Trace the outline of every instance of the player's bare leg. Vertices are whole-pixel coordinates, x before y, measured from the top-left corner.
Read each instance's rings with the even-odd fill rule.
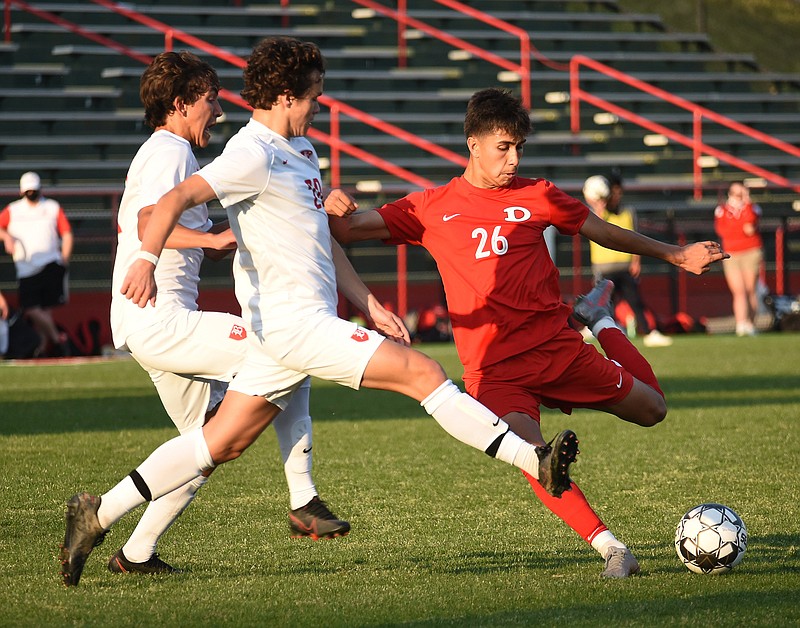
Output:
[[[510,429],[508,424],[470,396],[458,389],[446,376],[441,366],[429,357],[415,350],[390,342],[382,342],[367,366],[362,381],[363,386],[399,392],[417,400],[445,431],[458,440],[502,461],[512,464],[538,478],[549,493],[557,498],[570,488],[569,467],[577,455],[577,436],[569,429],[556,436],[550,444],[537,446],[524,440]]]
[[[281,409],[267,401],[263,397],[247,395],[236,391],[229,390],[219,408],[215,417],[203,427],[203,433],[210,454],[216,466],[238,458],[258,437],[269,425]]]

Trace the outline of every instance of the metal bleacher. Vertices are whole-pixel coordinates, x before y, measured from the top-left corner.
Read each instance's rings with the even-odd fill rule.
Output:
[[[625,179],[628,200],[646,210],[685,212],[688,235],[707,236],[718,188],[747,174],[722,164],[704,171],[705,198],[691,198],[691,150],[677,145],[647,146],[648,131],[618,120],[601,124],[591,106],[581,107],[581,133],[570,134],[569,102],[548,96],[570,91],[567,72],[542,65],[539,54],[563,65],[578,52],[794,144],[800,136],[800,75],[762,72],[751,54],[717,52],[705,34],[669,32],[657,14],[623,14],[615,0],[472,0],[467,4],[527,30],[538,52],[532,57],[532,119],[535,130],[526,152],[524,174],[547,177],[576,195],[585,177],[619,167]],[[0,44],[0,203],[15,199],[18,176],[28,169],[41,173],[46,193],[60,200],[76,227],[77,242],[72,272],[73,290],[108,290],[114,238],[111,219],[132,154],[147,135],[138,98],[138,80],[144,65],[116,51],[66,31],[12,6],[11,44]],[[282,8],[280,2],[153,0],[125,5],[244,58],[263,36],[285,34],[318,42],[327,59],[326,94],[460,154],[465,154],[462,127],[465,102],[474,90],[499,84],[518,89],[499,68],[469,55],[457,55],[451,46],[412,28],[407,34],[408,60],[405,68],[398,62],[397,23],[359,10],[350,0],[303,0]],[[93,3],[38,0],[30,3],[149,56],[164,50],[164,36]],[[340,124],[343,139],[439,184],[460,173],[459,167],[343,115]],[[519,40],[431,1],[408,0],[410,15],[510,60],[519,59]],[[692,125],[691,114],[588,72],[582,79],[594,92],[663,124],[685,130]],[[411,184],[346,155],[342,161],[342,184],[368,206],[415,189]],[[800,161],[710,124],[704,140],[796,181],[800,179]],[[215,128],[213,144],[198,154],[201,164],[209,160],[248,117],[245,111],[225,102],[226,119]],[[390,276],[392,261],[368,255],[366,248],[354,252],[356,266],[376,280]],[[783,211],[795,195],[767,187],[755,198],[776,212]],[[224,87],[236,93],[241,89],[241,71],[215,58],[207,58],[218,69]],[[424,253],[411,258],[411,278],[430,279],[434,270]],[[13,268],[7,255],[0,257],[0,289],[13,287]],[[324,108],[314,126],[328,133],[331,115]],[[321,157],[329,157],[328,146],[316,144]],[[228,279],[211,273],[210,284]],[[662,235],[653,219],[653,232]]]

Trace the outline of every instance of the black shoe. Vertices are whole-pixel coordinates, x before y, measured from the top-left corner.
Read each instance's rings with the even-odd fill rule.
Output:
[[[66,586],[77,586],[79,582],[86,560],[94,548],[103,542],[106,532],[100,525],[97,514],[102,498],[86,493],[82,493],[72,497],[67,503],[66,517],[66,529],[64,541],[60,549],[60,559],[62,566],[61,575]]]
[[[330,511],[324,501],[315,496],[309,503],[300,508],[289,511],[289,523],[290,533],[293,538],[310,537],[314,540],[322,538],[333,538],[346,535],[350,530],[349,522],[340,520]]]
[[[125,556],[121,548],[117,553],[110,558],[108,566],[109,571],[113,573],[129,573],[152,574],[181,573],[181,571],[160,559],[157,553],[154,553],[147,561],[138,563],[129,561]]]
[[[543,488],[551,495],[559,498],[566,491],[571,490],[571,480],[569,476],[569,465],[575,461],[578,454],[578,440],[576,434],[570,430],[564,430],[553,439],[544,447],[538,447],[537,452],[539,459],[539,481]]]

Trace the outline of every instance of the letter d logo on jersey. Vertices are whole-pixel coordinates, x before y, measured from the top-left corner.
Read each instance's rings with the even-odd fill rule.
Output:
[[[532,215],[530,210],[524,207],[518,206],[512,206],[506,208],[503,210],[506,215],[505,221],[510,222],[524,222],[530,219]]]
[[[367,331],[361,328],[357,328],[355,332],[352,334],[351,338],[357,342],[364,342],[368,340],[368,335]]]
[[[233,325],[229,334],[229,338],[235,340],[244,340],[247,336],[246,330],[240,325]]]

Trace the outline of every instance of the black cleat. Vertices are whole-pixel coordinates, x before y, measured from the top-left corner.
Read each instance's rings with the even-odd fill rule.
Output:
[[[72,497],[67,503],[65,537],[60,549],[60,559],[62,566],[61,575],[66,586],[77,586],[79,582],[86,560],[94,548],[103,542],[106,532],[100,525],[97,514],[102,498],[86,493],[82,493]]]
[[[565,491],[571,490],[571,480],[569,476],[569,466],[575,461],[578,454],[578,440],[576,434],[570,430],[564,430],[550,441],[545,447],[537,447],[537,452],[539,459],[539,481],[542,486],[549,494],[560,498]]]
[[[109,561],[108,566],[109,571],[113,573],[165,574],[170,573],[181,573],[181,571],[160,559],[157,553],[154,553],[147,561],[138,563],[129,561],[125,556],[121,548],[117,553],[112,556]]]
[[[292,538],[311,537],[314,541],[323,538],[333,538],[346,535],[350,530],[349,522],[340,520],[330,511],[324,501],[315,496],[309,503],[300,508],[289,511],[289,527]]]

